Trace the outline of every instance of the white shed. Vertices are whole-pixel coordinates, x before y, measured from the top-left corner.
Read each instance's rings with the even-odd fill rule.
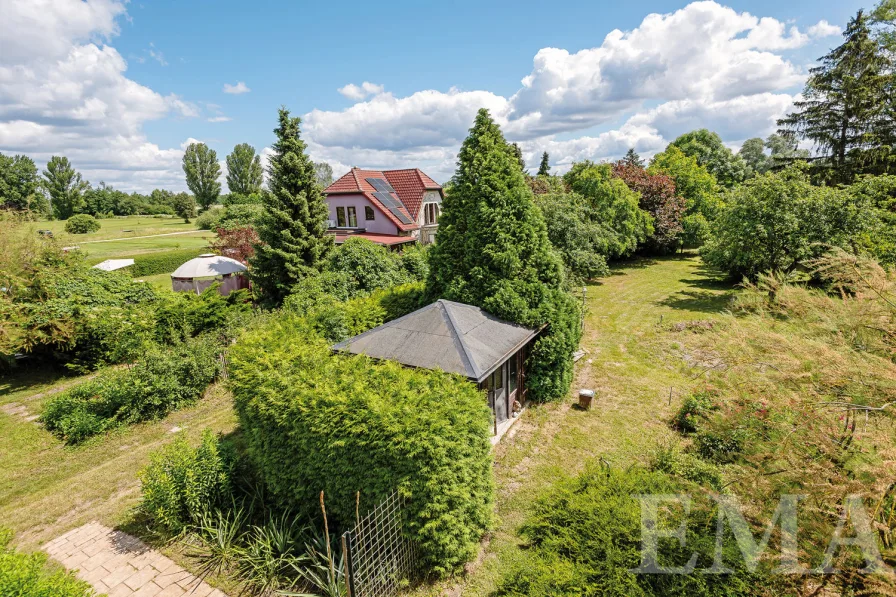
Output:
[[[219,291],[222,295],[226,295],[235,290],[248,287],[247,268],[244,264],[232,258],[211,254],[204,254],[190,260],[179,267],[171,274],[173,290],[181,292],[194,292],[199,294],[216,282],[220,282]]]

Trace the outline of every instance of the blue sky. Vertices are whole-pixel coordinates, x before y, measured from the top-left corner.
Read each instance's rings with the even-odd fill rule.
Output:
[[[815,58],[840,42],[838,31],[858,9],[872,4],[859,2],[764,1],[689,4],[682,2],[513,2],[395,3],[204,2],[89,0],[47,0],[30,3],[0,0],[4,13],[12,15],[0,29],[0,97],[0,152],[26,152],[41,162],[53,154],[67,154],[92,182],[102,179],[129,190],[184,188],[178,162],[185,142],[201,139],[216,149],[221,161],[237,142],[251,142],[260,152],[271,144],[278,105],[306,118],[306,132],[312,157],[332,163],[336,172],[351,165],[374,167],[421,167],[441,181],[450,176],[457,147],[478,106],[490,107],[510,139],[520,141],[531,164],[547,149],[559,171],[577,159],[611,159],[631,144],[648,156],[691,125],[715,128],[734,148],[747,137],[767,135],[792,101]],[[234,95],[223,88],[242,82],[248,91]],[[621,31],[613,42],[604,41],[613,30]]]

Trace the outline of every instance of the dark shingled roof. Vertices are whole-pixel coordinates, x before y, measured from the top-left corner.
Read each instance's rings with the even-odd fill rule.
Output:
[[[498,366],[535,336],[539,331],[501,320],[477,307],[446,300],[439,301],[333,346],[334,350],[367,355],[374,358],[396,361],[408,366],[452,372],[481,382]]]

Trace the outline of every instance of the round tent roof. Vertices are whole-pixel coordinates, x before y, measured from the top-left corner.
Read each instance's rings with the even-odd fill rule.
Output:
[[[203,278],[243,272],[247,271],[247,267],[235,259],[212,254],[203,254],[196,258],[190,260],[179,267],[171,274],[171,278]]]

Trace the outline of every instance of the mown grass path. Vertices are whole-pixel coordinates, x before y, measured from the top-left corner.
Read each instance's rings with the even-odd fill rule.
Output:
[[[587,287],[587,313],[582,347],[589,352],[578,362],[576,379],[566,402],[530,409],[495,451],[495,472],[497,484],[497,527],[471,572],[462,582],[423,589],[423,593],[447,593],[453,595],[486,595],[494,590],[505,567],[520,555],[520,542],[517,532],[526,515],[528,505],[558,480],[581,469],[587,461],[601,458],[614,467],[625,468],[636,462],[647,462],[656,443],[676,440],[667,422],[688,390],[696,384],[692,365],[700,356],[687,354],[676,341],[677,333],[674,323],[719,319],[733,290],[695,256],[675,257],[632,262],[613,269],[613,275]],[[572,407],[579,387],[595,389],[596,395],[592,410],[585,412]]]

